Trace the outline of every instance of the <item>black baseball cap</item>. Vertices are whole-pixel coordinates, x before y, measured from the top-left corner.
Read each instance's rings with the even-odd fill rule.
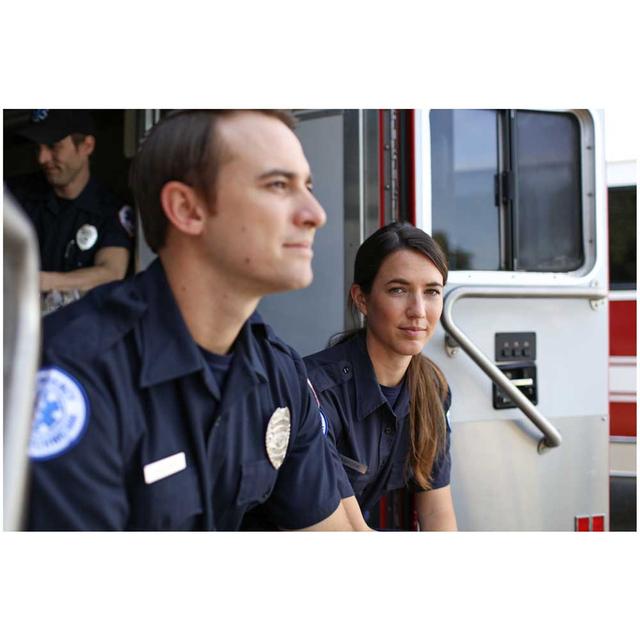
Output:
[[[95,123],[90,113],[85,110],[41,109],[36,109],[31,112],[31,123],[22,129],[16,132],[17,135],[37,143],[50,145],[74,133],[89,135],[95,135]]]

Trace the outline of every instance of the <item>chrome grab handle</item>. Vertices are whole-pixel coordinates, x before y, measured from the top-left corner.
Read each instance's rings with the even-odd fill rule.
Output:
[[[510,380],[468,337],[454,322],[452,316],[454,304],[462,298],[532,298],[547,299],[552,298],[589,300],[594,308],[596,302],[606,298],[607,290],[595,288],[515,287],[506,286],[502,287],[460,286],[451,290],[445,297],[441,322],[446,331],[469,356],[533,423],[542,432],[543,437],[538,444],[538,450],[541,454],[544,449],[559,446],[562,441],[562,436],[552,424],[544,417],[524,394],[519,391],[518,386],[525,384],[528,380]]]
[[[9,193],[4,190],[3,215],[4,280],[3,284],[5,307],[4,332],[4,434],[3,442],[4,479],[3,490],[4,512],[4,530],[17,531],[23,528],[27,490],[28,459],[27,455],[28,441],[30,436],[35,393],[36,374],[40,352],[41,320],[39,282],[39,262],[36,235],[31,225]]]

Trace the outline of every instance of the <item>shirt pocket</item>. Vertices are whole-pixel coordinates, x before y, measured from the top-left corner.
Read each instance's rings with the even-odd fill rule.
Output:
[[[203,502],[197,475],[192,467],[188,467],[180,471],[150,484],[143,485],[142,496],[142,504],[139,510],[133,505],[132,514],[138,512],[143,515],[139,522],[135,522],[133,528],[143,530],[165,530],[178,531],[202,529]]]
[[[241,507],[250,508],[266,501],[272,493],[277,477],[276,471],[268,460],[261,460],[242,464],[241,478],[238,493],[236,500],[237,506]]]

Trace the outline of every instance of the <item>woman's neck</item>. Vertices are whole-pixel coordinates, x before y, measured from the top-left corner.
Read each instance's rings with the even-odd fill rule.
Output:
[[[409,365],[412,357],[411,355],[402,355],[387,349],[376,340],[368,330],[366,336],[366,346],[378,383],[384,386],[393,387],[401,383]]]

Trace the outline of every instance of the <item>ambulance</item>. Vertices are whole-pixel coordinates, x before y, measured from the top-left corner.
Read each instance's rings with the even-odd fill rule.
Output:
[[[450,269],[441,324],[424,351],[444,371],[451,388],[452,470],[451,485],[459,528],[464,531],[606,531],[612,528],[609,488],[611,475],[635,489],[635,466],[626,458],[612,470],[609,462],[618,459],[617,445],[635,445],[635,431],[613,432],[611,418],[632,395],[623,383],[624,402],[615,390],[616,367],[635,367],[635,353],[609,353],[610,317],[618,318],[614,305],[622,294],[609,289],[607,198],[603,113],[586,109],[414,109],[297,109],[298,133],[312,169],[315,193],[329,215],[326,226],[316,234],[313,283],[308,289],[265,297],[258,309],[279,335],[303,356],[324,348],[330,335],[358,326],[359,319],[351,316],[347,303],[355,254],[361,242],[377,228],[394,220],[406,220],[435,236],[447,253]],[[127,167],[144,132],[165,115],[166,109],[94,111],[104,149],[97,148],[93,172],[125,199]],[[368,516],[371,525],[382,530],[413,530],[418,528],[411,494],[399,490],[383,498]],[[29,162],[21,149],[5,150],[5,173],[22,171]],[[154,258],[140,233],[137,238],[136,269],[142,269]],[[23,113],[5,114],[5,126],[17,126]],[[620,311],[627,331],[629,327],[629,309]]]

